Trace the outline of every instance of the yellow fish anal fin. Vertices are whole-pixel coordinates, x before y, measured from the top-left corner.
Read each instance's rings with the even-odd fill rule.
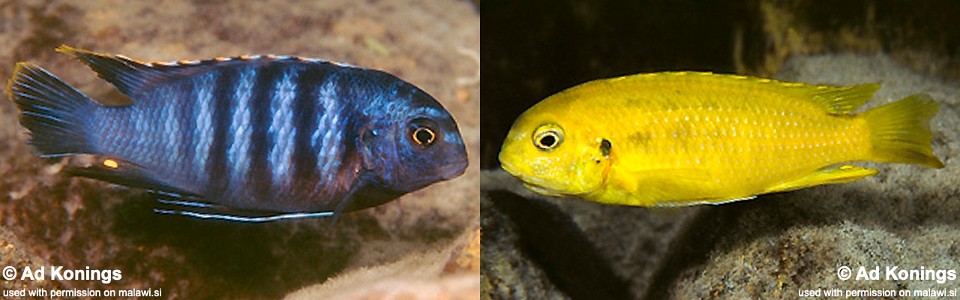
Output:
[[[764,193],[780,192],[793,190],[825,184],[831,184],[844,183],[864,178],[865,177],[874,175],[878,172],[873,169],[868,169],[850,165],[843,165],[841,166],[833,166],[824,168],[799,178],[778,184],[766,189]]]
[[[849,114],[872,98],[873,94],[880,88],[880,84],[862,84],[851,86],[841,87],[837,87],[821,85],[804,85],[801,89],[809,98],[812,102],[817,104],[830,114]]]
[[[754,199],[758,196],[734,196],[732,197],[720,197],[700,199],[691,199],[683,201],[671,202],[667,202],[659,203],[658,206],[667,208],[674,207],[678,207],[700,205],[706,204],[713,205],[720,205],[729,203],[734,202],[750,200]]]

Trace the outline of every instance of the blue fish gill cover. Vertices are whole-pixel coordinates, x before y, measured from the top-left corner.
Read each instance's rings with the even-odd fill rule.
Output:
[[[62,46],[56,50],[76,57],[134,101],[130,104],[110,106],[96,102],[43,69],[26,62],[19,62],[8,85],[8,93],[21,111],[20,123],[31,133],[29,141],[41,157],[83,157],[88,163],[69,168],[70,174],[150,190],[158,196],[156,212],[236,221],[269,221],[292,218],[326,216],[376,206],[433,183],[462,175],[467,165],[465,148],[454,119],[434,98],[413,85],[387,73],[313,59],[285,56],[261,55],[194,61],[145,63],[119,55],[107,55]]]

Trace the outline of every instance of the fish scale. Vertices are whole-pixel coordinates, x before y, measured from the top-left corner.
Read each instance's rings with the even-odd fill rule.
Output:
[[[701,95],[739,95],[734,97],[717,96],[714,100],[698,98],[683,104],[659,102],[674,101],[675,97],[657,97],[645,102],[643,110],[655,112],[640,120],[639,129],[653,135],[673,137],[672,139],[654,139],[660,143],[647,146],[658,150],[652,151],[629,141],[617,143],[627,137],[615,134],[609,136],[612,143],[622,145],[621,151],[626,153],[643,152],[654,152],[660,155],[623,156],[618,163],[631,172],[653,172],[666,169],[698,169],[705,173],[696,176],[718,180],[704,180],[704,190],[719,190],[733,182],[751,182],[739,191],[733,192],[746,197],[762,187],[773,185],[784,177],[793,178],[814,172],[825,165],[854,160],[864,155],[862,150],[870,146],[862,142],[834,146],[829,149],[808,149],[823,141],[839,139],[836,132],[850,132],[854,135],[864,135],[861,124],[851,124],[846,120],[825,114],[815,104],[768,92],[760,92],[753,96],[783,105],[778,107],[765,107],[742,101],[743,90],[732,94],[730,86],[721,86],[714,89],[710,87],[700,87],[695,90],[687,89],[686,93]],[[733,135],[735,131],[746,132],[754,131],[771,138],[761,139]],[[762,151],[764,145],[782,145],[788,149],[777,151]],[[789,138],[783,136],[775,137],[771,132],[780,127],[782,133],[796,135]],[[692,128],[704,128],[710,126],[714,127],[698,135]],[[660,94],[653,88],[637,87],[653,94]],[[667,121],[654,124],[649,120],[658,118]],[[720,123],[705,121],[725,118],[726,122]],[[702,145],[715,151],[698,151]],[[776,170],[779,176],[769,176],[770,170]],[[731,117],[744,123],[728,121]],[[657,107],[674,107],[667,111]],[[705,197],[723,197],[720,195],[708,195]],[[831,155],[820,155],[824,150]],[[813,138],[809,133],[817,133]],[[773,113],[778,110],[785,113]]]
[[[338,141],[334,141],[335,131],[328,129],[331,128],[340,127],[338,117],[341,113],[339,107],[335,105],[336,101],[332,96],[337,94],[335,87],[335,78],[331,78],[322,87],[319,94],[321,104],[323,108],[318,127],[314,130],[313,137],[311,144],[313,150],[318,153],[317,164],[318,162],[317,170],[328,170],[340,168],[336,163],[340,159],[333,153],[341,153],[343,149],[337,149],[328,145],[339,145]],[[324,172],[319,182],[324,183],[328,183],[333,182],[334,172]]]
[[[281,186],[286,184],[287,175],[290,171],[290,167],[292,156],[292,148],[294,140],[295,130],[292,126],[292,111],[293,102],[295,98],[296,88],[292,81],[296,79],[297,71],[286,70],[281,77],[275,88],[276,96],[272,97],[271,110],[274,112],[267,132],[274,138],[269,153],[269,163],[271,167],[273,182]]]
[[[869,99],[880,85],[870,84],[841,87],[783,82],[742,76],[689,72],[665,72],[627,76],[585,83],[548,97],[522,114],[513,125],[499,155],[501,166],[535,192],[550,195],[567,195],[601,203],[646,206],[668,206],[723,203],[752,198],[761,194],[786,191],[823,184],[847,182],[875,174],[877,171],[848,164],[857,161],[908,163],[937,168],[944,166],[933,154],[930,145],[932,134],[926,126],[937,111],[937,104],[927,95],[919,94],[858,114],[852,112]]]
[[[208,184],[206,167],[209,150],[212,143],[213,130],[212,121],[213,102],[212,87],[214,83],[212,73],[208,73],[199,76],[198,80],[193,82],[191,87],[194,92],[192,97],[195,99],[194,105],[196,109],[195,115],[196,123],[194,134],[196,138],[195,148],[193,154],[193,167],[198,175],[202,187]]]
[[[7,90],[23,113],[21,122],[31,133],[30,142],[41,156],[94,155],[102,164],[74,166],[69,171],[73,174],[151,190],[159,196],[157,212],[236,221],[265,221],[336,214],[382,204],[408,192],[461,175],[467,164],[463,143],[454,120],[438,102],[423,91],[387,73],[313,59],[285,56],[257,55],[207,60],[145,63],[117,55],[100,54],[62,46],[58,50],[75,56],[133,100],[131,104],[107,106],[93,101],[40,68],[24,63],[18,64]],[[427,130],[440,139],[420,140],[411,129]]]
[[[776,123],[759,123],[755,126],[751,122],[770,112],[761,110],[760,112],[751,112],[743,119],[750,124],[739,125],[727,123],[729,127],[706,130],[698,134],[694,130],[672,140],[656,139],[668,145],[676,143],[686,157],[678,159],[665,155],[657,156],[636,156],[620,161],[626,165],[643,165],[655,169],[678,168],[703,168],[717,171],[709,177],[722,178],[721,182],[713,181],[706,184],[728,184],[724,181],[755,181],[759,185],[768,185],[773,183],[767,173],[774,168],[798,174],[813,172],[822,165],[851,160],[862,155],[861,150],[864,145],[849,143],[815,151],[798,151],[786,150],[778,155],[777,151],[769,151],[773,146],[780,145],[801,147],[817,145],[823,141],[840,139],[835,132],[844,131],[839,126],[829,127],[821,121],[819,128],[795,128],[794,132],[801,132],[806,136],[788,139],[784,136],[774,136],[771,132]],[[642,151],[648,153],[670,153],[662,147],[657,151],[630,143],[625,143],[622,152]],[[691,111],[681,110],[674,113],[680,115],[704,115],[703,119],[714,119],[722,112]],[[757,131],[770,138],[750,138],[749,132]],[[805,135],[815,130],[828,135],[810,137]],[[711,122],[690,122],[697,127],[707,127]],[[804,117],[799,116],[794,118],[785,118],[785,122],[791,123]],[[716,151],[700,151],[701,147],[720,150]],[[651,124],[640,126],[646,128],[659,128]],[[611,140],[616,143],[617,137],[612,135]],[[734,135],[738,131],[746,134]],[[824,151],[829,154],[821,155]]]

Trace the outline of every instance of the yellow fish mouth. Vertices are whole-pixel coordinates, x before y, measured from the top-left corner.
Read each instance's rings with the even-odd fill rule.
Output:
[[[549,189],[539,186],[535,184],[524,181],[523,184],[527,189],[532,191],[538,194],[555,197],[561,197],[566,195],[550,189]]]
[[[514,167],[510,164],[505,162],[501,162],[501,168],[508,173],[515,177],[520,177],[515,167]]]
[[[522,184],[529,190],[539,194],[548,196],[559,197],[566,195],[553,189],[547,188],[538,184],[535,178],[529,178],[522,176],[520,172],[514,167],[510,164],[505,162],[501,162],[501,168],[505,171],[521,181]]]

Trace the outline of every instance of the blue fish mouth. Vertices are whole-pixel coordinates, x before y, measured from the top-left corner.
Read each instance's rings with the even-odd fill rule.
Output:
[[[465,160],[454,163],[448,164],[440,168],[439,173],[444,180],[448,180],[453,179],[460,176],[464,174],[468,165],[469,165],[468,161]]]

